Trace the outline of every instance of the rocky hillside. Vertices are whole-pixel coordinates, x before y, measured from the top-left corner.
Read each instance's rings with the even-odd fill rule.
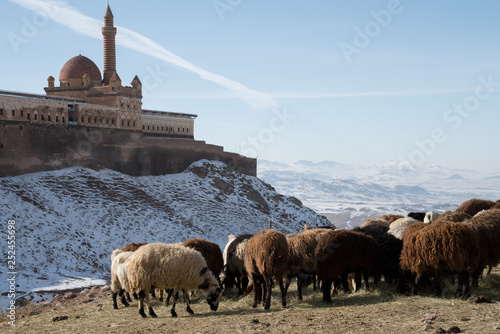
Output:
[[[271,219],[274,228],[286,233],[300,231],[305,223],[311,226],[327,225],[328,221],[304,206],[298,199],[278,194],[273,187],[257,178],[233,172],[223,163],[203,160],[193,164],[182,173],[162,176],[132,177],[109,170],[96,171],[77,167],[57,171],[37,173],[0,179],[0,210],[5,224],[8,219],[16,220],[18,292],[27,292],[33,289],[51,286],[63,279],[105,279],[109,277],[110,257],[112,250],[131,242],[181,242],[194,237],[200,237],[217,242],[223,249],[228,234],[253,233],[268,227]],[[2,249],[7,249],[6,237],[1,239]],[[0,267],[0,273],[6,272],[7,262]],[[1,291],[7,291],[5,282],[0,282]]]

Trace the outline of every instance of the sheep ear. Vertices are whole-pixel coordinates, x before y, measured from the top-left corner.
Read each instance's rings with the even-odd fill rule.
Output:
[[[205,290],[209,288],[210,286],[210,282],[207,278],[203,283],[198,286],[198,289],[203,290]]]
[[[200,276],[204,275],[208,270],[208,268],[207,267],[203,267],[200,272]]]

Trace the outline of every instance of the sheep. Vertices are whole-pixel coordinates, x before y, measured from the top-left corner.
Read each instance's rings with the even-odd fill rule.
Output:
[[[253,234],[242,234],[228,242],[225,248],[226,259],[224,261],[224,266],[221,274],[220,279],[225,289],[227,289],[235,285],[237,286],[239,295],[243,294],[247,288],[248,284],[248,275],[245,268],[244,257],[245,259],[245,249],[248,242],[253,236]]]
[[[477,213],[483,210],[487,210],[491,208],[493,206],[497,204],[498,203],[493,201],[487,200],[474,198],[469,200],[468,200],[459,205],[457,209],[454,211],[461,213],[465,213],[470,215],[473,216]]]
[[[394,214],[387,214],[382,216],[381,216],[375,219],[378,219],[385,220],[390,224],[396,220],[404,217],[405,216]]]
[[[354,272],[362,272],[365,278],[365,286],[367,290],[369,289],[368,282],[368,277],[378,273],[378,263],[381,256],[381,251],[379,246],[373,237],[362,234],[363,233],[347,230],[333,230],[325,233],[318,242],[315,252],[317,259],[317,274],[319,279],[323,281],[323,301],[331,303],[331,290],[333,281],[341,279],[345,291],[348,291],[347,274]]]
[[[480,246],[477,252],[479,256],[479,264],[472,274],[472,286],[478,286],[478,277],[482,272],[485,266],[497,266],[500,262],[500,210],[496,209],[479,212],[473,217],[462,222],[462,224],[466,225],[473,229],[477,234]]]
[[[414,218],[408,217],[404,217],[394,221],[390,224],[390,228],[392,228],[400,226],[407,226],[420,222],[420,221]]]
[[[390,224],[387,220],[383,219],[376,218],[372,218],[364,221],[361,225],[361,227],[363,227],[367,226],[371,224],[381,224],[385,225],[389,227],[390,225]]]
[[[390,283],[394,280],[398,278],[399,272],[399,259],[403,245],[403,241],[388,233],[388,231],[384,226],[370,225],[370,226],[354,228],[353,231],[356,231],[372,237],[376,240],[382,252],[382,257],[380,263],[380,272],[384,277],[386,281]]]
[[[129,284],[128,280],[127,271],[129,264],[129,259],[133,252],[129,251],[124,251],[120,249],[115,249],[111,256],[111,285],[113,305],[113,309],[118,309],[117,302],[117,295],[121,295],[121,302],[127,307],[130,305],[127,301],[126,297],[123,293],[126,291],[129,291]]]
[[[317,265],[315,251],[317,243],[321,237],[328,229],[316,228],[318,229],[308,229],[294,237],[288,239],[289,256],[288,261],[288,269],[286,274],[285,293],[287,291],[293,277],[297,276],[298,299],[302,300],[303,275],[315,275]]]
[[[205,240],[201,238],[193,238],[188,240],[182,244],[185,247],[191,248],[196,250],[200,252],[206,260],[208,268],[218,279],[220,275],[224,265],[222,252],[220,248],[217,244],[210,241]]]
[[[147,244],[146,242],[138,243],[133,243],[133,242],[130,244],[128,244],[121,249],[122,251],[127,252],[133,252],[137,250],[140,247]]]
[[[425,212],[410,212],[407,216],[415,219],[419,221],[423,222],[423,221],[425,217]]]
[[[171,289],[189,291],[200,289],[207,298],[207,302],[213,312],[217,310],[222,291],[220,287],[217,279],[207,267],[207,264],[201,253],[193,249],[177,245],[158,243],[143,245],[135,252],[131,255],[128,269],[129,287],[129,291],[139,291],[139,314],[144,318],[147,316],[144,312],[144,303],[148,305],[149,313],[152,317],[157,317],[153,310],[149,301],[149,294],[145,293],[150,290],[151,286],[153,285],[160,289]],[[175,293],[173,304],[171,310],[171,316],[176,317],[175,307],[177,299],[177,293]],[[193,313],[189,305],[189,299],[186,299],[188,313]]]
[[[288,260],[289,252],[287,240],[284,234],[271,229],[263,230],[254,235],[248,242],[245,249],[245,267],[248,274],[252,279],[254,288],[254,298],[253,307],[255,308],[260,301],[263,301],[264,309],[269,309],[270,305],[272,284],[272,279],[279,281],[282,301],[282,306],[286,308],[286,294],[283,283],[283,277],[288,268]]]
[[[402,234],[403,232],[406,228],[406,226],[398,226],[394,227],[391,227],[388,231],[387,233],[392,235],[397,238],[401,240],[402,238]]]
[[[438,217],[434,223],[439,223],[443,221],[459,222],[463,222],[463,221],[472,217],[471,215],[465,213],[461,213],[454,211],[446,211]]]
[[[440,215],[438,212],[434,211],[428,211],[430,212],[426,212],[423,222],[428,224],[433,223],[437,220]]]
[[[444,221],[438,224],[422,224],[424,227],[412,225],[413,233],[403,233],[403,248],[401,254],[400,261],[401,269],[411,271],[415,276],[415,285],[413,291],[416,295],[419,283],[423,276],[434,276],[436,287],[436,293],[438,296],[442,293],[439,281],[440,275],[444,272],[448,272],[457,273],[459,277],[456,295],[465,298],[469,295],[469,268],[476,268],[478,264],[478,258],[476,252],[478,245],[478,239],[476,233],[469,227],[461,223],[449,222]]]

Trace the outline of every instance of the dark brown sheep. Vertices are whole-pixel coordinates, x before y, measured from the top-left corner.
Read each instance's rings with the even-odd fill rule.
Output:
[[[220,248],[216,243],[200,238],[192,238],[183,243],[182,246],[194,249],[200,252],[205,259],[206,260],[208,269],[219,279],[219,277],[223,267],[223,259],[222,252]]]
[[[458,222],[463,222],[463,221],[472,217],[471,215],[465,213],[461,213],[454,211],[446,211],[438,217],[436,221],[433,223],[439,223],[443,221]]]
[[[248,242],[245,249],[245,267],[248,274],[253,281],[254,291],[254,300],[253,307],[255,308],[259,302],[263,301],[265,309],[269,309],[270,305],[272,284],[273,279],[279,282],[282,300],[282,306],[286,308],[286,294],[283,282],[283,278],[288,268],[288,260],[289,252],[287,240],[284,234],[271,229],[263,230],[254,235]]]
[[[317,259],[317,274],[319,279],[323,281],[323,300],[327,302],[331,302],[331,291],[334,280],[341,280],[344,290],[348,290],[347,275],[354,272],[363,273],[366,289],[369,289],[368,282],[368,277],[377,274],[379,270],[378,265],[381,255],[381,250],[375,239],[362,233],[348,230],[335,230],[326,232],[319,241],[315,251]]]
[[[294,237],[288,239],[289,255],[289,259],[288,263],[289,267],[286,274],[285,292],[286,292],[293,278],[297,277],[298,300],[302,300],[302,295],[303,277],[307,275],[312,275],[316,274],[317,263],[316,259],[315,250],[318,242],[321,237],[329,229],[318,228],[314,229],[308,229]]]
[[[493,206],[497,204],[497,202],[491,201],[489,200],[473,198],[473,199],[468,200],[459,205],[459,207],[454,211],[461,213],[465,213],[470,215],[473,216],[477,213],[483,210],[487,210],[491,208]]]
[[[476,268],[478,264],[477,250],[478,246],[478,239],[476,234],[470,227],[465,224],[445,221],[438,224],[433,224],[427,225],[403,236],[403,248],[400,260],[400,265],[402,270],[408,270],[416,275],[415,282],[414,293],[417,292],[418,285],[422,277],[427,276],[433,276],[435,279],[437,296],[441,294],[441,288],[439,282],[440,275],[445,271],[459,274],[459,280],[456,295],[464,297],[468,296],[469,292],[469,275],[468,268]]]
[[[485,266],[497,266],[500,262],[500,210],[496,209],[483,211],[477,214],[473,217],[463,222],[463,224],[468,226],[476,232],[479,239],[479,247],[477,251],[479,258],[479,264],[476,270],[473,271],[473,278],[472,285],[477,287],[478,283],[477,280]]]

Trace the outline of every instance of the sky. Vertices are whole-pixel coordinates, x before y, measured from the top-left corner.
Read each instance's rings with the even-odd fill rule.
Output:
[[[117,71],[126,86],[137,74],[143,83],[143,108],[196,114],[194,138],[251,157],[287,163],[303,160],[319,161],[328,160],[355,164],[382,163],[394,160],[406,161],[416,166],[435,164],[475,169],[500,167],[500,157],[495,148],[500,141],[500,56],[500,2],[492,0],[479,2],[415,0],[366,1],[230,0],[151,1],[109,0],[117,32]],[[3,16],[0,22],[1,50],[0,89],[44,94],[48,75],[57,78],[65,61],[79,54],[90,57],[102,71],[103,64],[101,27],[107,2],[103,0],[70,1],[56,0],[2,0],[0,6]]]

